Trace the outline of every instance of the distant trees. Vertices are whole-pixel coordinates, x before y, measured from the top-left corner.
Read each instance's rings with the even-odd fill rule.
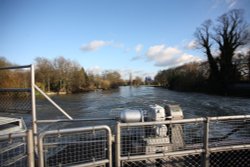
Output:
[[[207,62],[195,63],[190,63],[177,67],[161,71],[159,71],[155,77],[155,82],[160,85],[171,89],[178,90],[207,91],[217,93],[227,93],[231,85],[237,82],[250,82],[250,49],[247,54],[236,54],[237,49],[249,43],[250,36],[249,27],[244,21],[243,16],[243,10],[235,9],[224,14],[218,18],[216,24],[215,24],[210,20],[205,21],[200,27],[198,27],[195,33],[195,37],[199,48],[203,50],[207,57]]]
[[[178,67],[167,69],[168,70],[159,71],[155,77],[155,83],[161,86],[162,86],[166,87],[170,89],[186,91],[193,90],[200,90],[201,87],[205,85],[206,78],[205,77],[203,74],[203,70],[200,65],[202,64],[198,63],[194,63],[196,62],[192,63],[189,63]]]
[[[113,88],[118,88],[121,84],[122,86],[124,82],[121,78],[120,72],[119,74],[117,71],[106,71],[102,74],[103,76],[103,80],[109,81],[110,87]]]
[[[52,60],[42,57],[37,57],[35,60],[36,84],[43,90],[47,92],[56,92],[73,93],[89,91],[97,89],[104,89],[104,90],[117,88],[122,85],[124,85],[124,81],[123,81],[119,72],[110,70],[104,71],[102,75],[87,73],[83,67],[78,63],[69,59],[65,59],[64,57],[58,57]],[[30,87],[30,71],[17,69],[19,70],[0,70],[0,88],[26,88]],[[5,67],[14,66],[9,61],[2,57],[0,57],[0,67]]]
[[[51,83],[54,78],[51,78],[55,76],[53,75],[54,69],[54,67],[52,63],[52,62],[45,58],[39,57],[35,59],[36,63],[36,79],[40,81],[41,83],[42,89],[47,91],[50,92],[50,87]]]
[[[213,25],[212,21],[210,20],[205,21],[196,31],[195,36],[196,40],[201,48],[205,53],[208,59],[210,71],[209,80],[211,84],[216,85],[220,88],[225,88],[229,84],[233,83],[237,80],[239,75],[235,66],[232,61],[236,51],[240,46],[244,46],[245,44],[249,43],[249,33],[247,25],[244,21],[243,16],[243,11],[238,9],[234,9],[224,14],[217,19],[217,24]]]
[[[245,53],[238,53],[233,60],[233,63],[236,68],[238,72],[239,77],[238,75],[239,80],[243,82],[250,81],[250,47],[249,50]]]
[[[80,92],[88,91],[96,89],[106,89],[117,88],[121,85],[123,85],[123,81],[119,73],[115,71],[105,71],[101,76],[93,74],[87,74],[83,67],[81,67],[79,63],[73,61],[62,57],[58,57],[53,60],[50,60],[46,58],[39,57],[35,59],[36,63],[36,79],[37,83],[43,90],[48,91],[73,93]]]
[[[85,71],[84,68],[80,67],[74,67],[73,72],[72,70],[72,75],[69,80],[70,81],[68,87],[69,90],[74,93],[76,92],[80,92],[84,91],[89,90],[88,85],[88,76]]]
[[[25,70],[21,70],[19,69],[15,70],[11,69],[13,70],[0,70],[0,88],[26,88],[30,86],[30,82],[29,71]],[[6,59],[2,57],[0,57],[0,67],[6,67],[13,66],[15,65],[11,63]]]
[[[135,79],[132,80],[132,85],[138,86],[144,84],[142,78],[141,78],[138,76],[136,76]]]

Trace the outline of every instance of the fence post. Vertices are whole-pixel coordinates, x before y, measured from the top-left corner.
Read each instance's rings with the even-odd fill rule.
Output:
[[[120,122],[117,122],[116,129],[116,154],[115,152],[116,158],[115,159],[116,163],[115,161],[116,165],[114,166],[119,167],[120,167],[120,141],[121,143],[120,136]]]
[[[28,161],[28,165],[29,167],[33,167],[35,166],[34,151],[34,143],[32,130],[28,130],[27,135],[27,145]]]
[[[106,131],[108,135],[107,134],[108,138],[108,155],[109,163],[109,167],[112,167],[112,161],[113,163],[112,158],[112,135],[111,131],[109,127],[108,128],[107,126]]]
[[[35,72],[34,65],[31,65],[30,69],[31,71],[31,94],[32,110],[32,126],[34,138],[35,148],[37,150],[38,137],[37,130],[37,125],[36,120],[37,122],[36,109],[36,105],[35,90]]]
[[[202,166],[205,167],[209,167],[209,149],[208,151],[209,147],[209,126],[210,118],[208,117],[207,116],[205,120],[204,124],[205,122],[204,129],[204,136],[203,145],[205,152],[204,150],[203,157]]]

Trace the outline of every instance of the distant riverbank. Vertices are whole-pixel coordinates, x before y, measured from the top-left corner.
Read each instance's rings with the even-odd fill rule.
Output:
[[[235,83],[237,84],[232,84],[227,86],[227,87],[222,90],[218,91],[209,89],[208,87],[201,89],[202,88],[192,89],[187,89],[175,88],[171,88],[166,86],[162,86],[154,85],[151,87],[159,87],[175,91],[182,92],[194,92],[207,94],[214,95],[226,96],[239,97],[246,97],[250,98],[250,83]]]

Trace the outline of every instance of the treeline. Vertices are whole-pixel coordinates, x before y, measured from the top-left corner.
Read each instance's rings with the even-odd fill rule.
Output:
[[[25,88],[30,87],[30,73],[26,70],[0,70],[0,88]],[[0,68],[2,67],[6,67],[15,66],[15,64],[11,63],[6,59],[4,57],[0,57]]]
[[[202,62],[194,62],[185,64],[181,66],[176,67],[164,70],[158,72],[154,79],[156,84],[160,86],[168,88],[173,90],[186,91],[208,92],[213,93],[225,93],[231,84],[232,85],[238,83],[249,84],[250,87],[250,50],[245,54],[237,54],[233,60],[233,65],[236,71],[234,82],[232,82],[226,86],[218,88],[219,80],[214,84],[210,79],[210,75],[211,71],[210,70],[208,61]]]
[[[49,92],[59,92],[72,93],[89,91],[97,89],[102,89],[106,90],[107,89],[116,88],[124,84],[124,82],[121,77],[119,73],[115,71],[106,71],[102,73],[102,75],[93,74],[91,73],[87,73],[83,67],[78,63],[69,59],[65,59],[64,57],[59,57],[52,60],[43,57],[39,57],[35,59],[36,63],[36,82],[44,91]]]
[[[90,72],[86,72],[84,68],[78,63],[69,59],[65,59],[64,57],[58,57],[52,60],[47,58],[41,57],[35,58],[35,77],[36,83],[43,91],[47,92],[70,93],[74,93],[90,91],[98,89],[102,89],[104,90],[117,88],[123,85],[134,85],[136,86],[144,84],[143,80],[138,76],[134,79],[130,81],[128,79],[127,81],[123,80],[120,73],[116,71],[108,70],[105,71],[100,74],[95,74]],[[0,70],[0,77],[1,81],[0,83],[0,87],[5,88],[25,88],[30,87],[30,71],[24,70]],[[0,67],[16,66],[12,63],[2,57],[0,57]]]
[[[197,91],[203,88],[206,83],[207,77],[206,79],[206,75],[200,66],[202,64],[198,63],[193,62],[195,63],[189,63],[178,67],[172,68],[165,70],[159,71],[155,77],[155,83],[159,85],[160,86],[168,88],[172,90],[189,91],[194,90],[192,91]]]
[[[250,51],[244,55],[245,54],[236,54],[239,49],[243,47],[247,48],[248,44],[250,44],[250,36],[249,27],[243,17],[243,11],[238,9],[234,9],[217,18],[216,22],[214,23],[210,20],[205,21],[196,31],[194,36],[196,40],[197,48],[202,49],[207,58],[207,61],[200,64],[198,63],[192,63],[184,65],[183,66],[161,71],[155,77],[159,84],[166,86],[172,89],[183,90],[208,90],[215,93],[222,93],[227,94],[234,85],[244,82],[249,82],[250,56]],[[244,85],[245,89],[250,85]]]

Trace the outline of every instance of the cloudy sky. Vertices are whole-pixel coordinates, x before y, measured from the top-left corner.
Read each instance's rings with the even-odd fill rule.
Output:
[[[201,23],[207,19],[215,20],[217,17],[233,8],[241,8],[245,10],[245,17],[247,22],[250,23],[250,0],[174,0],[170,1],[164,0],[125,0],[121,1],[101,0],[45,0],[41,1],[23,0],[0,0],[0,57],[4,57],[14,63],[22,65],[34,63],[35,57],[41,57],[54,58],[60,56],[79,62],[83,67],[89,71],[100,72],[103,70],[117,70],[121,72],[124,78],[128,78],[130,71],[134,75],[145,76],[153,76],[160,70],[182,64],[191,61],[199,61],[206,58],[201,51],[196,49],[193,35],[196,29]]]

